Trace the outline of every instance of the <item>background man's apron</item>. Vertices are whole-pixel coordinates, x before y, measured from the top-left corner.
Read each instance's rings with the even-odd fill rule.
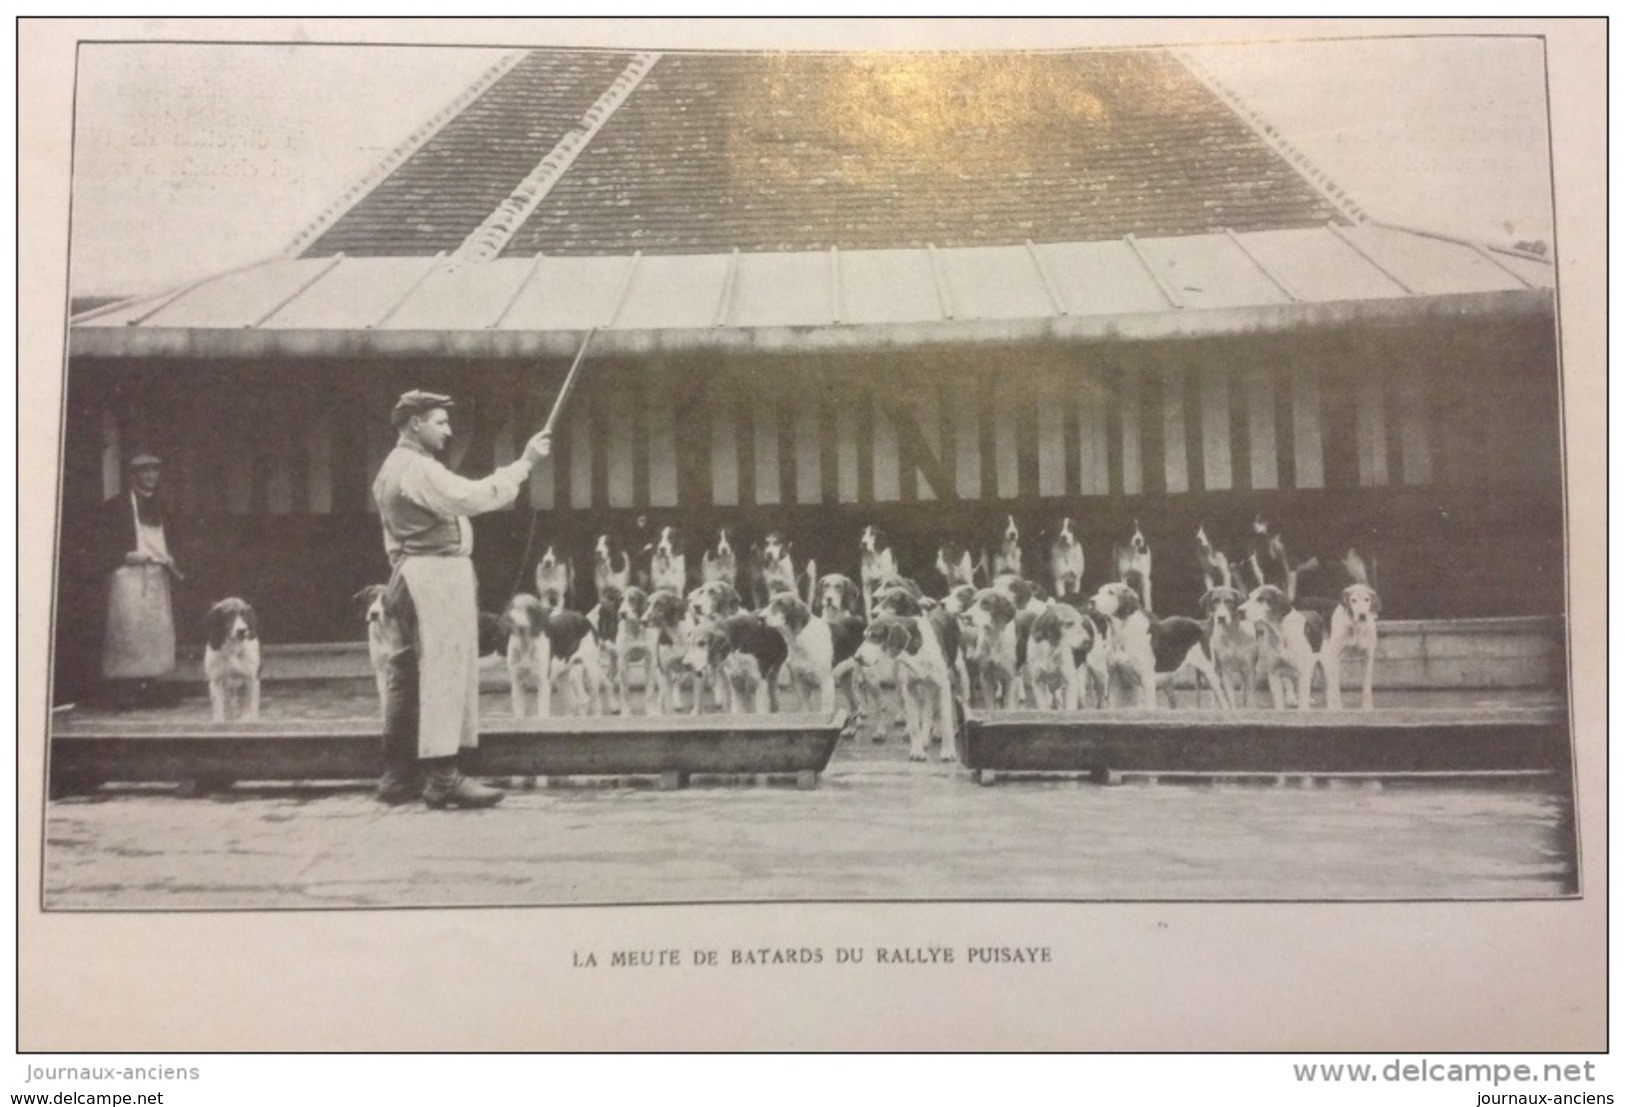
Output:
[[[176,645],[169,570],[160,564],[122,565],[110,575],[107,614],[102,655],[102,676],[106,679],[143,679],[167,675],[174,670]],[[138,551],[167,558],[167,546],[161,526],[141,525],[138,520],[136,528]]]
[[[479,689],[477,591],[472,562],[468,557],[419,556],[402,558],[396,571],[409,592],[415,616],[418,688],[418,757],[435,758],[455,756],[460,748],[477,746]]]

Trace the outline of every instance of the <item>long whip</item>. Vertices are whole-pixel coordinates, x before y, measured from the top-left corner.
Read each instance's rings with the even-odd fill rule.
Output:
[[[598,327],[594,326],[588,330],[555,399],[549,415],[542,430],[551,435],[564,408],[579,379],[588,347]],[[524,580],[540,514],[533,507],[526,540],[518,566],[513,586],[509,591],[510,596],[516,594]]]

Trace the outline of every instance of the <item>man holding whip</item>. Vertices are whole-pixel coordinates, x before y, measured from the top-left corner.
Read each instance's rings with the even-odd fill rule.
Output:
[[[414,390],[401,395],[391,414],[399,439],[378,472],[372,488],[382,522],[385,549],[393,570],[385,601],[391,638],[384,707],[384,772],[376,794],[384,803],[401,804],[420,797],[432,808],[483,808],[499,803],[503,793],[462,776],[457,763],[459,750],[477,747],[479,679],[477,589],[471,558],[473,534],[467,518],[511,505],[534,466],[550,453],[552,428],[581,360],[577,359],[545,428],[530,439],[519,459],[477,482],[454,474],[436,458],[452,434],[448,412],[454,405],[449,396]]]

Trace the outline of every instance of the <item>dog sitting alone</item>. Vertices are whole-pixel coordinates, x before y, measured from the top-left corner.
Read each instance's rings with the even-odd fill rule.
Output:
[[[231,597],[217,602],[208,611],[205,619],[207,643],[204,655],[204,671],[209,687],[213,721],[218,722],[255,721],[259,718],[261,687],[261,654],[257,617],[253,608],[241,598]]]
[[[1325,681],[1327,709],[1336,710],[1342,708],[1341,687],[1341,663],[1343,655],[1351,649],[1364,656],[1361,709],[1373,710],[1373,681],[1380,599],[1370,584],[1358,583],[1345,588],[1338,604],[1332,611],[1329,631],[1321,652],[1321,667]]]

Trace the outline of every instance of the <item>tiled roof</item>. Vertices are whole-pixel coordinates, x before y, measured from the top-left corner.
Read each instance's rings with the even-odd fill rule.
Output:
[[[325,256],[340,252],[358,256],[426,256],[455,250],[534,168],[542,154],[553,147],[629,63],[630,53],[569,52],[532,53],[523,58],[303,251],[303,256]]]
[[[1309,227],[1343,219],[1339,209],[1177,59],[1157,50],[1055,53],[895,54],[665,54],[508,242],[506,256],[785,251],[942,247],[1076,241]],[[320,239],[304,256],[449,253],[495,209],[629,60],[630,56],[535,50]]]

